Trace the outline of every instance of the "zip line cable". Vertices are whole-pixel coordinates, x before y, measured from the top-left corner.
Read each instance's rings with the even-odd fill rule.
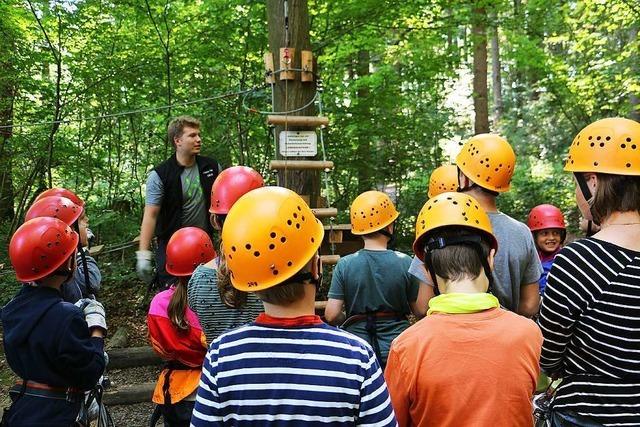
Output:
[[[80,123],[108,118],[120,117],[133,114],[164,110],[179,106],[183,106],[196,104],[204,102],[233,97],[250,93],[263,89],[264,84],[240,91],[225,93],[210,97],[202,98],[194,100],[175,103],[161,106],[144,108],[140,109],[108,114],[82,118],[72,119],[66,119],[54,121],[34,122],[21,123],[9,125],[4,125],[0,126],[0,129],[20,128],[29,127],[58,124]]]

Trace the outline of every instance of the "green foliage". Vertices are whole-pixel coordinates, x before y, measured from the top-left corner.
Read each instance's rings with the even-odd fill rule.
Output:
[[[441,142],[467,139],[471,134],[472,110],[452,103],[470,70],[472,47],[469,24],[475,19],[485,19],[490,35],[498,30],[501,53],[504,111],[492,129],[508,137],[519,157],[512,191],[500,197],[500,208],[522,220],[532,206],[545,202],[557,204],[575,220],[571,180],[560,168],[571,138],[587,123],[603,116],[628,115],[633,107],[629,96],[640,92],[638,65],[638,11],[630,2],[597,0],[497,2],[418,0],[400,3],[389,0],[309,1],[312,44],[323,80],[322,107],[332,121],[326,135],[327,158],[336,162],[328,194],[345,222],[350,202],[359,192],[372,188],[395,188],[403,218],[398,225],[403,248],[410,244],[415,216],[424,201],[430,170],[449,160]],[[16,208],[19,217],[37,192],[47,186],[47,156],[51,147],[52,184],[72,187],[88,202],[92,225],[104,243],[120,243],[136,235],[144,198],[143,187],[148,170],[172,152],[166,137],[167,120],[178,114],[190,114],[203,120],[204,153],[218,158],[223,165],[248,164],[266,174],[274,143],[261,115],[248,112],[243,104],[266,111],[270,108],[270,90],[215,99],[205,99],[264,84],[262,56],[267,48],[266,5],[262,2],[240,0],[189,2],[182,0],[105,2],[100,0],[10,2],[0,3],[0,31],[7,42],[0,45],[6,71],[0,77],[17,88],[13,101],[13,123],[46,123],[17,127],[0,155],[10,157]],[[63,121],[59,126],[50,123],[58,103]],[[474,16],[476,6],[485,6],[487,16]],[[60,82],[57,86],[56,58],[61,60]],[[115,211],[120,205],[129,207],[125,217]],[[8,100],[0,94],[0,105]],[[134,114],[114,114],[137,110]]]

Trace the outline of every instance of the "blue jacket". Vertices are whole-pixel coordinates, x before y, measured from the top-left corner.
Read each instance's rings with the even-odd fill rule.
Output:
[[[547,278],[554,261],[554,258],[552,258],[541,262],[543,268],[543,272],[539,280],[539,292],[541,296],[545,294],[544,293],[546,286],[547,282]]]
[[[89,273],[89,288],[87,288],[84,273],[84,267],[79,251],[76,256],[77,267],[71,280],[63,284],[61,288],[63,301],[74,303],[83,298],[95,298],[95,294],[99,291],[101,282],[101,273],[94,258],[88,255],[87,251],[85,257],[87,264],[87,269]]]
[[[63,302],[60,292],[56,289],[44,287],[24,286],[19,292],[2,310],[0,317],[4,331],[4,345],[7,362],[13,371],[21,378],[47,384],[54,387],[89,390],[94,387],[105,368],[105,361],[103,353],[104,339],[91,336],[82,311],[72,304]],[[25,395],[13,402],[9,410],[8,426],[59,426],[69,427],[74,422],[80,407],[80,403]]]

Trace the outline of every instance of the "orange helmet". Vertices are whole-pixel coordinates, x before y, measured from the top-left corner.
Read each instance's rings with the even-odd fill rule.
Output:
[[[456,158],[456,165],[470,180],[479,186],[492,191],[499,192],[505,192],[509,190],[510,186],[510,182],[514,172],[516,159],[515,153],[509,143],[503,138],[496,134],[479,134],[470,138],[464,145]]]
[[[75,203],[71,200],[65,197],[59,196],[49,196],[38,198],[28,210],[25,216],[25,222],[37,217],[51,217],[60,219],[67,225],[72,226],[83,213],[83,208]]]
[[[300,196],[291,190],[280,187],[262,187],[249,192],[240,198],[230,209],[222,231],[223,251],[233,287],[243,291],[257,291],[266,289],[284,282],[295,275],[310,261],[321,245],[324,234],[323,226]]]
[[[457,189],[459,184],[458,179],[458,169],[456,165],[444,165],[437,168],[432,172],[429,180],[428,195],[429,198],[433,197],[444,192],[455,192]]]
[[[587,126],[578,133],[570,147],[564,170],[572,172],[596,172],[621,175],[640,175],[640,123],[624,118],[605,118],[597,121]]]
[[[45,217],[38,217],[28,221],[18,228],[12,237],[9,247],[9,256],[18,280],[25,282],[35,281],[44,278],[54,272],[72,256],[75,255],[79,237],[67,224],[57,218]]]
[[[379,191],[368,191],[359,195],[351,204],[350,211],[352,234],[357,235],[362,235],[372,233],[380,230],[392,223],[398,218],[399,214],[388,195]]]
[[[173,276],[180,277],[190,276],[200,264],[204,264],[214,259],[217,255],[212,243],[211,239],[204,230],[196,227],[186,227],[178,230],[172,235],[167,244],[166,249],[166,271]]]
[[[60,196],[65,197],[69,199],[77,205],[83,208],[86,203],[73,192],[67,189],[59,187],[55,187],[44,191],[37,196],[35,202],[42,198],[52,196]]]
[[[462,226],[478,230],[488,238],[493,249],[497,249],[497,241],[493,233],[491,223],[487,214],[473,197],[463,193],[446,192],[438,195],[428,200],[421,210],[417,218],[415,232],[415,239],[413,245],[413,251],[420,260],[424,262],[424,246],[430,232],[441,227],[450,226]]]
[[[234,203],[244,194],[254,189],[264,186],[264,181],[261,175],[252,168],[244,166],[235,166],[224,170],[220,173],[214,182],[211,191],[211,202],[209,212],[217,214],[227,214]]]

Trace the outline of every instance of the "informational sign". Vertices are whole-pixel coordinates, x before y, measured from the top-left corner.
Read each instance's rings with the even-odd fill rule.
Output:
[[[281,156],[290,157],[312,157],[317,155],[317,136],[315,131],[282,131],[279,135],[279,151]]]

